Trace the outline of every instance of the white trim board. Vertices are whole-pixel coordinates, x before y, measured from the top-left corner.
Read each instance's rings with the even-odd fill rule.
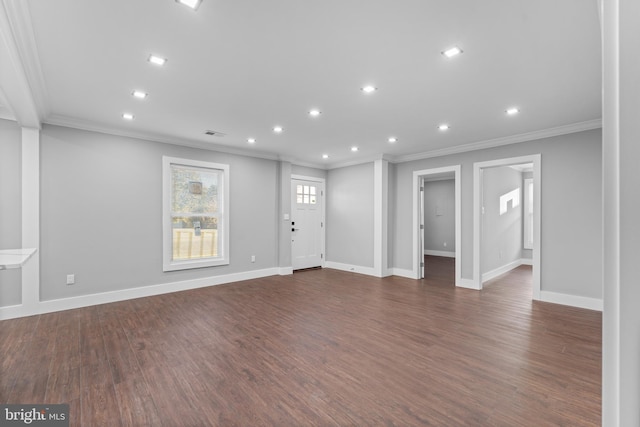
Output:
[[[293,274],[293,267],[279,267],[278,270],[278,274],[282,276],[285,275],[289,275]]]
[[[389,169],[387,160],[376,160],[374,163],[374,268],[376,277],[383,277],[388,274],[388,259],[387,255],[388,241],[388,171]]]
[[[548,291],[541,291],[539,300],[545,302],[558,304],[580,308],[593,310],[603,312],[603,300],[594,298],[559,293]]]
[[[389,271],[391,275],[396,276],[407,278],[415,280],[415,278],[412,270],[397,268],[391,268]]]
[[[488,272],[482,274],[482,281],[483,283],[497,277],[510,271],[522,265],[532,265],[531,260],[526,260],[526,263],[524,259],[518,259]]]
[[[325,261],[325,268],[329,268],[343,271],[362,274],[367,275],[374,277],[381,277],[376,274],[376,269],[372,267],[367,267],[355,265],[339,263],[330,261]]]
[[[455,252],[445,251],[429,250],[425,249],[424,251],[424,255],[428,256],[432,256],[445,257],[453,258],[457,257]]]
[[[243,272],[176,282],[125,289],[120,290],[53,300],[41,301],[34,305],[20,305],[0,307],[0,320],[22,317],[85,307],[151,296],[206,287],[271,276],[279,275],[280,269],[276,267],[266,269]]]
[[[458,287],[475,290],[480,290],[477,285],[477,281],[470,279],[462,278],[458,284],[455,285]]]

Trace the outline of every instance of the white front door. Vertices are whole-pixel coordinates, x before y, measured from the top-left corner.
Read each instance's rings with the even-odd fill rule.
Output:
[[[323,226],[323,211],[322,207],[324,192],[323,183],[298,179],[292,179],[292,206],[291,225],[292,247],[292,264],[294,270],[322,266],[323,262],[322,246]]]

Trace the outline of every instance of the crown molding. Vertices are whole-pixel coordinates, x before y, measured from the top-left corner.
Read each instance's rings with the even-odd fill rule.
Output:
[[[47,92],[37,50],[27,2],[19,0],[3,0],[0,4],[0,57],[5,58],[0,64],[0,82],[8,105],[12,111],[17,122],[24,127],[39,128],[43,117],[49,113]]]
[[[327,169],[326,165],[304,161],[296,158],[278,155],[276,154],[232,147],[205,142],[145,132],[127,130],[91,121],[60,115],[54,114],[44,120],[45,124],[101,133],[111,135],[138,139],[153,142],[162,143],[225,153],[270,160],[289,162],[298,166],[308,167],[325,170]]]
[[[32,95],[41,118],[50,115],[49,101],[49,97],[41,64],[34,33],[28,2],[21,0],[3,0],[9,21],[10,21],[15,42]]]
[[[293,165],[318,169],[325,170],[327,169],[327,165],[319,164],[317,163],[304,161],[296,158],[285,156],[278,156],[278,160],[291,163]]]
[[[0,87],[0,118],[7,120],[16,121],[15,116],[10,108],[5,96],[3,92]]]
[[[541,139],[568,134],[601,128],[602,126],[602,119],[597,119],[586,121],[520,134],[477,142],[408,155],[395,156],[391,162],[398,163],[403,163],[418,160],[443,156],[491,148]]]
[[[9,121],[13,121],[15,122],[16,120],[12,112],[8,109],[0,106],[0,119],[9,120]]]
[[[300,166],[328,170],[375,162],[377,160],[383,160],[393,163],[402,163],[484,149],[524,142],[601,128],[602,124],[601,119],[582,122],[526,133],[467,144],[403,156],[394,156],[387,154],[377,154],[348,161],[323,164],[303,161],[296,158],[265,152],[260,152],[176,137],[126,130],[90,121],[59,115],[52,115],[43,122],[50,125],[60,126],[118,136],[126,137],[155,142],[181,146],[263,159],[287,162]]]
[[[90,121],[55,114],[45,119],[44,123],[50,125],[65,127],[123,137],[131,138],[153,142],[168,144],[231,154],[262,159],[279,161],[280,159],[277,154],[256,151],[231,147],[212,143],[193,140],[178,137],[126,130]]]
[[[391,163],[395,163],[395,157],[388,154],[383,153],[381,154],[377,154],[356,159],[348,161],[332,163],[327,165],[326,169],[330,170],[339,168],[359,165],[361,164],[372,163],[378,160],[382,160],[387,161]]]

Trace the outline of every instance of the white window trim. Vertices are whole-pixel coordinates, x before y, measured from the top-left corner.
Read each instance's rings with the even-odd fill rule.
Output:
[[[195,160],[163,156],[163,230],[163,272],[215,266],[227,265],[230,263],[229,240],[229,232],[230,228],[229,217],[229,165]],[[220,215],[222,226],[222,231],[218,237],[222,239],[221,248],[222,256],[213,259],[209,258],[192,260],[172,260],[172,227],[171,204],[171,165],[178,165],[182,166],[204,168],[221,170],[223,172],[222,187],[222,207]]]

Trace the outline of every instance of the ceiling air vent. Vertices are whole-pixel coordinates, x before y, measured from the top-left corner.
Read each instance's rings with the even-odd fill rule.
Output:
[[[204,133],[207,135],[211,136],[222,137],[227,135],[221,132],[210,130],[206,130]]]

